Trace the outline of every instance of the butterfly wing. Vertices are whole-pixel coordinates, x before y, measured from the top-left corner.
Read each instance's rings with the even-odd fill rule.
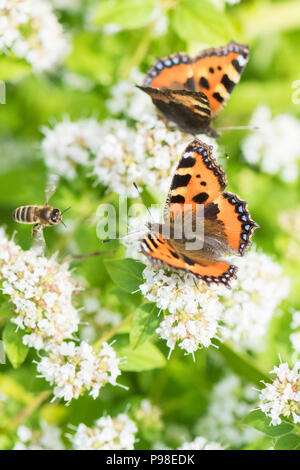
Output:
[[[168,241],[164,239],[160,233],[151,232],[147,236],[141,243],[141,247],[144,254],[155,264],[167,265],[171,270],[179,270],[192,273],[194,275],[199,279],[204,280],[207,284],[214,283],[221,283],[229,287],[230,280],[236,276],[237,268],[226,261],[217,261],[206,258],[202,258],[199,262],[194,260],[187,256],[183,255],[172,247]]]
[[[249,55],[249,46],[236,43],[232,41],[225,46],[217,48],[212,48],[204,50],[194,59],[193,63],[195,90],[204,92],[209,99],[212,112],[211,111],[212,118],[215,118],[223,108],[228,100],[233,89],[240,79],[242,73],[248,61]]]
[[[147,73],[143,85],[145,87],[151,86],[152,88],[165,89],[174,89],[178,90],[183,89],[195,91],[195,87],[193,75],[192,59],[185,53],[176,53],[161,59],[157,58],[154,64]]]
[[[223,192],[208,208],[207,212],[213,214],[213,218],[220,222],[227,238],[227,242],[228,246],[233,253],[239,255],[244,255],[247,249],[251,244],[251,238],[255,228],[260,227],[252,219],[249,211],[247,202],[240,199],[237,195],[227,192]]]
[[[226,173],[217,162],[212,154],[212,146],[206,144],[195,138],[186,148],[179,162],[172,181],[168,197],[166,202],[165,213],[183,210],[183,204],[190,204],[194,211],[198,204],[208,204],[215,200],[224,190],[227,184],[227,180]]]
[[[208,99],[204,93],[181,90],[160,89],[149,87],[137,87],[149,95],[155,105],[167,119],[174,122],[185,131],[193,134],[201,132],[207,132],[211,118],[210,111],[210,107]]]

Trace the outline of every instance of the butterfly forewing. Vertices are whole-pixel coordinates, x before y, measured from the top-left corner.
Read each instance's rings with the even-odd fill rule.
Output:
[[[231,41],[227,46],[216,48],[207,49],[203,51],[194,59],[193,68],[193,73],[196,91],[201,91],[206,94],[209,99],[212,112],[212,118],[216,117],[223,108],[235,86],[239,81],[242,73],[248,61],[249,55],[249,49],[247,45],[238,44]]]
[[[151,86],[152,88],[165,89],[174,89],[178,90],[183,89],[194,91],[195,87],[193,75],[192,59],[185,53],[176,53],[161,59],[156,59],[155,63],[148,72],[145,78],[143,85],[145,87]]]
[[[226,174],[222,168],[218,164],[212,155],[212,146],[207,145],[199,140],[195,139],[185,150],[179,163],[172,181],[170,190],[167,201],[170,211],[174,211],[178,210],[178,204],[182,206],[182,211],[185,203],[191,205],[195,210],[199,204],[208,204],[216,199],[223,191],[227,184],[227,179]]]

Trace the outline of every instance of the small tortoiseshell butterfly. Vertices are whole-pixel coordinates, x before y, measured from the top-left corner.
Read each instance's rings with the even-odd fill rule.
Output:
[[[138,87],[149,95],[156,106],[167,119],[173,121],[186,132],[193,134],[205,133],[213,137],[218,137],[217,132],[210,127],[210,123],[220,112],[228,100],[233,89],[239,81],[249,57],[249,46],[230,41],[225,47],[211,48],[202,51],[194,59],[185,53],[175,53],[162,59],[158,58],[147,74],[142,87]]]
[[[142,250],[152,261],[166,265],[175,270],[183,270],[191,273],[208,284],[213,283],[221,283],[229,287],[230,280],[236,275],[237,267],[221,259],[223,254],[233,254],[243,256],[250,245],[253,232],[258,225],[253,221],[247,207],[247,203],[234,194],[224,191],[227,184],[227,178],[225,172],[216,161],[212,154],[212,148],[199,140],[195,139],[185,150],[180,160],[171,185],[165,208],[164,224],[149,224],[149,233],[141,242]],[[199,204],[203,204],[204,227],[201,235],[203,239],[202,249],[195,250],[187,249],[186,242],[190,242],[183,233],[181,239],[175,239],[172,231],[176,214],[184,212],[184,219],[188,213],[185,208],[192,212],[192,219],[194,224],[194,217]],[[170,236],[166,239],[163,235],[166,222],[170,224]]]

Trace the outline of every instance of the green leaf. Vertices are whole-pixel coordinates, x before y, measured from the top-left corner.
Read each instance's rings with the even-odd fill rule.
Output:
[[[138,372],[147,370],[151,370],[157,368],[163,368],[166,364],[166,360],[164,356],[156,346],[149,342],[145,342],[134,350],[128,345],[126,346],[118,347],[117,342],[114,347],[117,351],[118,357],[125,358],[124,363],[120,365],[120,369],[124,371],[131,371]]]
[[[133,350],[148,340],[149,341],[155,332],[159,325],[161,321],[158,315],[159,310],[156,305],[151,303],[148,303],[138,308],[134,317],[131,324],[130,339],[130,344]]]
[[[6,324],[4,329],[2,338],[4,342],[5,352],[10,361],[14,368],[18,367],[23,363],[26,358],[29,348],[23,344],[23,333],[19,328],[17,331],[17,326],[10,322]]]
[[[227,18],[225,13],[216,9],[209,0],[202,0],[201,2],[193,0],[185,0],[176,6],[171,15],[172,25],[178,36],[187,41],[199,42],[207,44],[213,44],[217,45],[230,40],[234,35],[233,29]]]
[[[128,292],[132,293],[137,290],[138,290],[140,285],[144,282],[142,275],[143,270],[145,269],[145,265],[133,259],[127,258],[128,259],[114,260],[110,260],[105,263],[108,272],[111,278],[119,287]]]
[[[218,341],[214,343],[217,344],[219,352],[220,352],[226,361],[228,366],[236,373],[240,376],[244,378],[248,381],[256,384],[261,386],[261,380],[269,381],[269,377],[265,373],[258,369],[258,368],[250,357],[243,353],[235,351],[228,343],[226,344]]]
[[[21,79],[30,74],[32,70],[30,65],[24,60],[11,56],[3,56],[3,54],[0,58],[0,80],[7,81],[13,80],[17,80]]]
[[[106,24],[116,24],[124,29],[137,29],[146,26],[152,19],[152,13],[155,7],[155,3],[154,0],[143,0],[142,2],[139,0],[105,0],[107,1],[102,1],[97,10],[94,20],[94,24],[102,26]]]
[[[1,392],[11,398],[19,401],[27,405],[27,404],[31,403],[34,398],[31,392],[30,392],[24,387],[19,383],[12,378],[4,374],[0,374],[0,392]]]
[[[244,421],[244,423],[249,425],[262,432],[269,436],[276,437],[284,435],[291,432],[293,429],[293,425],[283,422],[277,426],[270,426],[270,420],[263,412],[259,410],[255,410],[248,414]]]
[[[288,434],[283,436],[278,439],[275,445],[275,450],[292,450],[297,448],[300,444],[300,436],[295,434],[290,433]]]

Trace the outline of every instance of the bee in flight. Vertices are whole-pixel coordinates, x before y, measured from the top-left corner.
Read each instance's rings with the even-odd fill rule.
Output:
[[[72,207],[67,208],[63,212],[58,209],[53,207],[48,204],[48,201],[55,190],[55,186],[53,185],[46,190],[46,201],[44,205],[33,205],[21,206],[14,210],[13,214],[13,218],[16,222],[24,224],[34,224],[32,230],[32,237],[34,237],[37,233],[42,231],[44,227],[56,225],[62,222],[65,227],[65,225],[62,219],[62,215]]]
[[[66,209],[62,212],[58,209],[51,206],[47,204],[43,205],[34,205],[22,206],[16,209],[13,213],[13,218],[16,222],[26,224],[34,224],[32,231],[32,236],[35,236],[38,231],[43,228],[47,226],[58,225],[56,224],[62,223],[65,225],[62,219],[62,215],[71,208],[70,207]]]

